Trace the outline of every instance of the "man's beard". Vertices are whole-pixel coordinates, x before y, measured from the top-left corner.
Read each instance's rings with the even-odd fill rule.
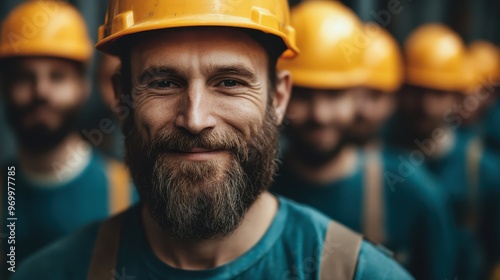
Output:
[[[377,140],[379,135],[378,132],[380,127],[376,123],[372,123],[364,117],[356,117],[351,126],[347,131],[346,137],[346,141],[360,147],[364,146]]]
[[[26,127],[23,123],[24,116],[29,113],[35,110],[40,106],[50,106],[41,101],[36,101],[27,107],[23,108],[15,107],[10,104],[6,107],[6,114],[9,125],[16,136],[16,140],[21,149],[33,153],[43,153],[51,150],[56,147],[72,132],[76,130],[77,124],[77,117],[81,107],[70,108],[63,111],[59,111],[59,115],[61,122],[59,126],[54,129],[45,124],[40,122],[29,127]]]
[[[262,126],[257,135],[246,141],[237,130],[225,131],[203,131],[199,134],[194,135],[185,130],[175,128],[171,131],[162,131],[151,141],[145,140],[134,123],[129,133],[125,130],[126,161],[129,166],[141,199],[148,209],[153,219],[173,237],[188,240],[203,240],[227,236],[239,226],[246,212],[264,190],[269,187],[276,168],[278,137],[278,130],[275,124],[274,111],[268,109]],[[217,160],[195,162],[171,160],[172,153],[190,150],[194,148],[225,151],[229,152],[230,160],[224,163]]]
[[[343,127],[336,127],[339,131],[340,138],[339,138],[337,143],[328,149],[321,149],[306,140],[302,135],[307,132],[307,129],[296,129],[291,126],[285,127],[285,134],[290,144],[286,152],[291,153],[299,159],[300,161],[309,166],[316,167],[322,166],[338,156],[347,144],[346,133],[347,128]],[[312,127],[317,124],[309,123],[304,125],[304,127]]]

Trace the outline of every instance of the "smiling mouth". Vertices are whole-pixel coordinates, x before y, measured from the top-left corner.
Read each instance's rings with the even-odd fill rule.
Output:
[[[171,153],[174,157],[186,160],[197,161],[203,161],[213,159],[214,157],[218,157],[224,154],[228,154],[228,151],[222,150],[216,150],[201,148],[193,148],[193,149],[186,151],[178,151]]]

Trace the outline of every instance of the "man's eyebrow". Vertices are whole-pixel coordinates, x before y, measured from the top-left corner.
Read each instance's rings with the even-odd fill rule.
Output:
[[[159,74],[163,76],[170,75],[179,75],[179,71],[171,67],[161,66],[151,66],[142,71],[141,73],[138,77],[140,82],[148,78]]]
[[[210,75],[225,74],[234,74],[250,80],[251,81],[256,81],[257,77],[254,72],[253,72],[247,67],[243,65],[237,64],[233,65],[210,65],[206,67],[203,69],[205,73],[209,73]]]

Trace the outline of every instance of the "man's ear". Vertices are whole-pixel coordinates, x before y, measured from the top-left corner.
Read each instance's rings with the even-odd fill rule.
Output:
[[[111,78],[112,84],[115,100],[119,100],[122,98],[123,94],[122,86],[121,81],[122,83],[122,77],[121,73],[117,72],[115,72],[112,76]]]
[[[277,73],[276,87],[274,96],[273,101],[273,107],[275,111],[276,119],[276,125],[280,125],[282,122],[285,115],[289,100],[290,100],[292,85],[292,79],[291,74],[288,70],[284,70]]]

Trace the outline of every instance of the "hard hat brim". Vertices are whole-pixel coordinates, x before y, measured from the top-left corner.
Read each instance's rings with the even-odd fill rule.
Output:
[[[224,15],[206,15],[202,17],[185,17],[174,20],[166,20],[162,22],[155,22],[139,23],[116,32],[110,32],[106,30],[104,25],[99,28],[99,42],[95,45],[99,51],[118,56],[121,50],[120,46],[115,46],[120,39],[133,34],[149,31],[174,28],[189,27],[230,27],[257,30],[280,37],[288,49],[285,49],[281,57],[286,58],[292,58],[296,56],[299,51],[296,45],[293,43],[295,35],[293,29],[287,30],[288,34],[269,27],[263,26],[247,19]],[[108,36],[104,35],[112,34]]]

